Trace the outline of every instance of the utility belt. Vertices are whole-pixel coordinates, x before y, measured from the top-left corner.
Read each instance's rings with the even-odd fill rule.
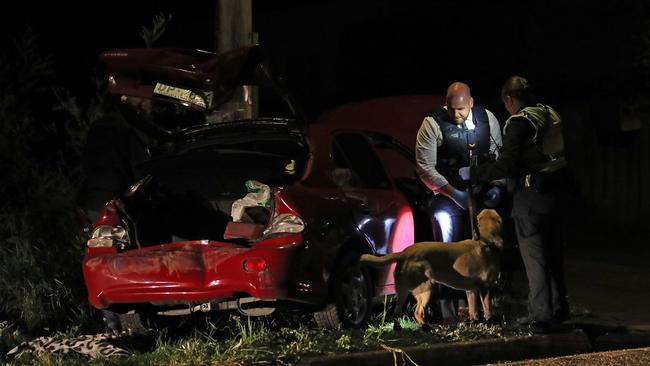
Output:
[[[566,182],[565,177],[565,168],[551,172],[540,172],[528,174],[522,177],[508,180],[508,191],[514,191],[531,190],[541,194],[552,192],[562,188]]]

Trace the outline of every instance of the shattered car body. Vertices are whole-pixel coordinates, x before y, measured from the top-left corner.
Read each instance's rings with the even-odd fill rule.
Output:
[[[313,312],[318,325],[325,327],[355,327],[363,325],[370,315],[373,298],[394,293],[392,269],[377,272],[355,265],[362,253],[383,254],[401,250],[417,240],[435,240],[436,225],[428,211],[428,193],[416,176],[411,146],[424,114],[443,101],[439,96],[411,96],[387,98],[337,107],[307,125],[294,101],[273,75],[258,47],[246,47],[219,55],[193,50],[155,49],[131,49],[108,51],[101,56],[108,67],[109,90],[117,99],[124,117],[146,136],[147,158],[135,163],[143,178],[122,195],[107,203],[96,222],[84,253],[83,268],[89,301],[95,308],[121,312],[152,310],[163,315],[186,314],[197,311],[236,310],[248,315],[266,315],[283,305],[303,307]],[[258,182],[269,188],[269,201],[244,208],[242,217],[233,221],[233,203],[250,193],[246,182]]]

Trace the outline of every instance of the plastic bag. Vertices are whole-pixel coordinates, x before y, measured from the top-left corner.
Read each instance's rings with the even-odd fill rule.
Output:
[[[248,180],[244,183],[249,193],[244,197],[233,202],[231,209],[231,216],[234,222],[240,222],[245,208],[257,206],[270,207],[270,190],[269,186],[254,180]]]

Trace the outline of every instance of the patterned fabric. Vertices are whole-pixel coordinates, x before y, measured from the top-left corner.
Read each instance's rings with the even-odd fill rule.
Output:
[[[33,353],[37,358],[48,353],[66,355],[77,354],[84,358],[91,359],[113,356],[124,356],[129,354],[125,349],[118,347],[113,344],[128,333],[124,332],[119,334],[104,333],[93,335],[82,335],[78,337],[66,339],[60,339],[46,336],[37,338],[29,342],[24,342],[8,352],[7,356],[14,358],[25,352]]]

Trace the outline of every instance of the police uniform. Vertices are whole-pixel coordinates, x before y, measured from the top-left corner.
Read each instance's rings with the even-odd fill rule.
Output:
[[[524,108],[506,121],[503,131],[504,144],[498,161],[470,168],[470,176],[477,183],[483,183],[506,177],[510,180],[509,185],[514,192],[512,213],[518,242],[528,279],[529,289],[529,317],[531,321],[542,323],[566,320],[569,314],[563,268],[563,253],[562,230],[564,209],[562,204],[566,202],[567,186],[567,173],[562,134],[562,122],[558,113],[551,107],[541,104]]]
[[[441,186],[449,184],[460,190],[465,190],[468,184],[458,175],[458,168],[469,165],[470,151],[468,145],[468,136],[476,144],[472,152],[482,159],[487,159],[490,154],[496,155],[501,141],[500,128],[495,116],[488,110],[480,106],[473,106],[465,122],[459,125],[454,122],[445,108],[440,108],[433,111],[425,118],[419,131],[416,143],[416,158],[418,170],[421,179],[432,191],[437,192]],[[434,200],[432,209],[441,233],[443,242],[456,242],[472,237],[468,219],[468,213],[447,197],[441,194],[437,194]],[[440,285],[441,311],[443,320],[450,322],[456,320],[458,303],[465,303],[465,292],[451,289]]]

